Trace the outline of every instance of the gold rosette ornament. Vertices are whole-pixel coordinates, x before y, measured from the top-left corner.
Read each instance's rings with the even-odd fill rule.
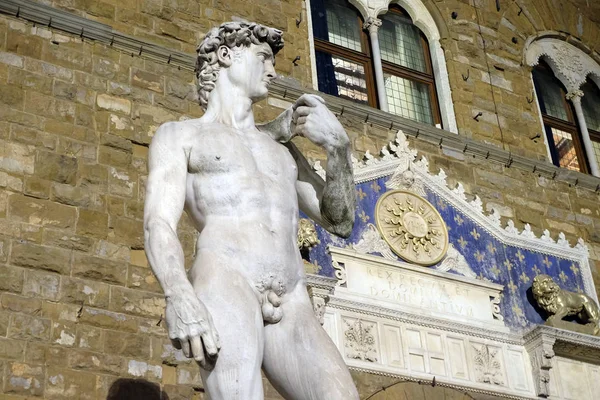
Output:
[[[423,198],[410,192],[399,190],[394,190],[385,193],[380,198],[376,206],[376,224],[381,235],[395,253],[401,258],[409,262],[425,266],[435,265],[445,256],[449,242],[447,229],[443,220],[433,205]]]

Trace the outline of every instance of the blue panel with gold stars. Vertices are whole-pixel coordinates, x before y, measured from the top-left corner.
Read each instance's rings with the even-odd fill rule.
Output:
[[[434,205],[447,225],[450,243],[463,255],[478,279],[485,279],[505,286],[500,306],[506,325],[515,330],[527,329],[544,321],[532,296],[531,287],[533,279],[538,274],[548,274],[564,289],[577,292],[583,292],[583,281],[579,264],[573,261],[504,244],[472,220],[463,212],[455,208],[435,193],[425,188],[427,200]],[[369,224],[375,224],[375,207],[380,195],[387,191],[385,184],[389,176],[356,185],[357,203],[355,227],[349,239],[342,239],[330,234],[317,225],[317,232],[321,243],[309,252],[310,260],[321,275],[333,277],[334,273],[330,256],[326,250],[328,245],[344,248],[357,243]]]

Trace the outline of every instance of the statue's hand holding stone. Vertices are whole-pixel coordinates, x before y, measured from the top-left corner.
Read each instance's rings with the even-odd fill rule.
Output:
[[[349,140],[344,129],[333,113],[326,107],[325,102],[321,97],[309,94],[303,94],[292,107],[293,111],[291,128],[293,133],[305,137],[315,144],[324,148],[329,152],[347,148],[349,144]]]
[[[203,368],[208,370],[212,368],[220,347],[219,338],[213,323],[211,315],[204,305],[198,298],[194,292],[183,294],[175,294],[166,298],[166,320],[170,339],[175,347],[182,350],[185,356],[189,358],[194,358]]]

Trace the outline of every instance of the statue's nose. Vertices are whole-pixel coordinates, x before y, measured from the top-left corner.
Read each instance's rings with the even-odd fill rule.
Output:
[[[273,80],[278,77],[274,69],[271,69],[271,70],[266,73],[268,74],[266,74],[269,79],[269,80]]]

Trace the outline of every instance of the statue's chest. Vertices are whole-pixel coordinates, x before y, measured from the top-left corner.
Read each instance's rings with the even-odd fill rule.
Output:
[[[188,173],[204,175],[227,174],[239,176],[247,176],[262,177],[272,179],[278,179],[278,177],[295,175],[296,171],[295,162],[286,148],[264,135],[244,135],[228,131],[221,134],[203,135],[193,145],[190,152],[188,164]]]

